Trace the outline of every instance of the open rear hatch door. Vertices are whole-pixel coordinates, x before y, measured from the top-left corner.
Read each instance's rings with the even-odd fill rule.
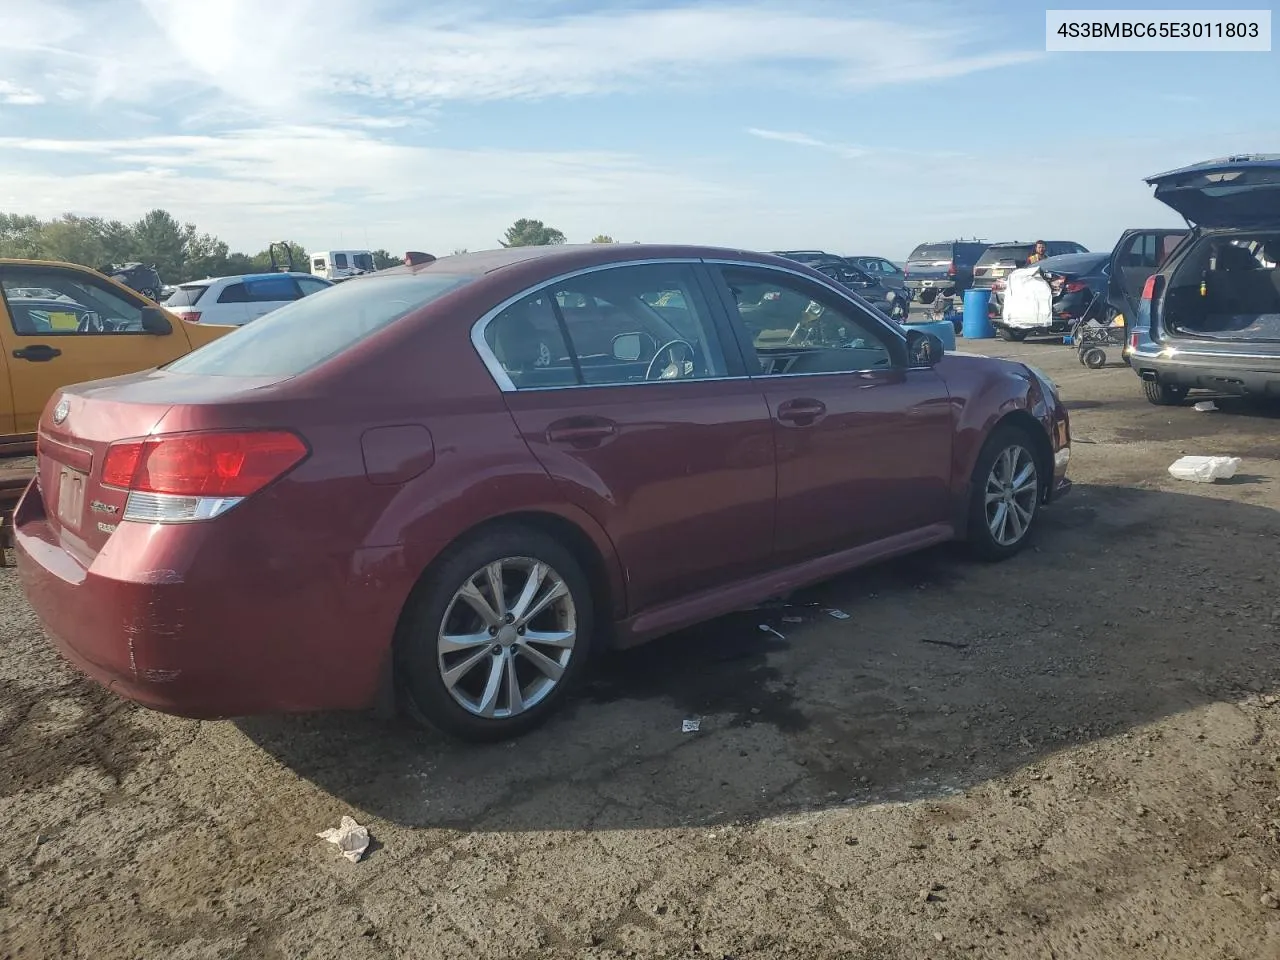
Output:
[[[1166,204],[1195,226],[1206,228],[1249,227],[1280,223],[1280,154],[1264,155],[1239,155],[1207,161],[1146,178],[1146,183],[1155,187],[1155,198]]]

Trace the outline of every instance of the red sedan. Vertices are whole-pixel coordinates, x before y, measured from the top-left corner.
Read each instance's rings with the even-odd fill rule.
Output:
[[[291,304],[161,369],[67,388],[51,400],[39,425],[39,473],[14,515],[20,571],[27,596],[60,651],[88,675],[123,696],[162,711],[207,718],[270,712],[397,707],[456,736],[492,740],[524,732],[556,709],[597,648],[629,646],[874,561],[959,538],[990,560],[1012,556],[1027,542],[1041,508],[1068,489],[1069,424],[1054,384],[1018,362],[943,354],[938,340],[896,324],[820,273],[781,258],[729,250],[641,245],[518,248],[450,257],[358,278]]]

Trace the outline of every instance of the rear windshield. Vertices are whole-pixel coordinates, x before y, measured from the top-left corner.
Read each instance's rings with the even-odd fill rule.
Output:
[[[191,306],[196,304],[208,288],[208,285],[188,285],[180,286],[165,302],[165,306]]]
[[[1001,262],[1015,262],[1020,264],[1026,261],[1034,251],[1035,244],[1027,244],[992,247],[988,248],[977,261],[978,266],[994,264]]]
[[[952,244],[947,243],[943,244],[926,244],[918,246],[908,258],[913,261],[928,260],[945,260],[950,261],[952,257]]]
[[[473,277],[454,275],[422,276],[397,276],[359,278],[330,288],[323,296],[304,297],[273,311],[242,328],[170,363],[165,369],[184,374],[238,377],[288,377],[298,375],[337,355],[417,309],[471,281]]]

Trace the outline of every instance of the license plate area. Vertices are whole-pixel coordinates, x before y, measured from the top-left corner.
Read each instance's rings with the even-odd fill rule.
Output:
[[[83,514],[85,488],[87,484],[87,474],[66,466],[58,466],[57,518],[62,526],[78,530]]]

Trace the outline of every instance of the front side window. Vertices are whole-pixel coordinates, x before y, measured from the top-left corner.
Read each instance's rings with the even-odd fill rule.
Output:
[[[525,298],[503,311],[488,326],[484,334],[493,354],[518,389],[580,385],[616,385],[657,381],[703,379],[727,375],[722,350],[690,266],[681,264],[645,265],[613,267],[560,281]]]
[[[141,303],[132,302],[104,283],[100,285],[91,277],[72,271],[38,267],[0,266],[0,283],[14,332],[22,336],[96,335],[126,333],[143,333]]]
[[[296,300],[301,294],[293,278],[286,275],[258,278],[244,281],[247,302],[276,302]]]
[[[295,278],[303,296],[309,295],[329,288],[333,285],[318,278],[300,277]]]
[[[343,269],[347,268],[348,262],[346,254],[342,253],[336,253],[333,256],[334,267]]]
[[[750,342],[759,363],[759,372],[767,376],[866,371],[905,366],[905,356],[898,340],[866,312],[797,277],[763,269],[727,267],[721,271],[736,306],[743,339]]]

